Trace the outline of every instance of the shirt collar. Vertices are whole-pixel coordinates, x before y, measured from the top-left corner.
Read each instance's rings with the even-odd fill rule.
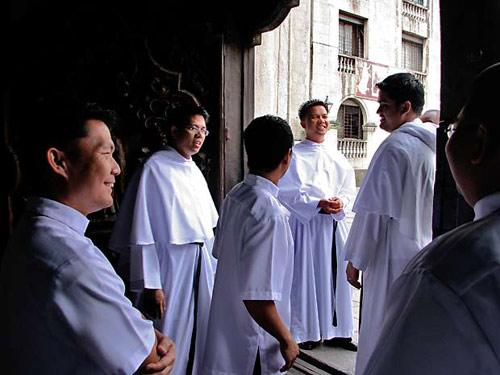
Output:
[[[500,209],[500,192],[497,192],[484,197],[475,203],[474,208],[475,216],[474,220],[478,220],[482,218],[487,216],[495,211]]]
[[[262,188],[262,189],[267,191],[275,197],[279,196],[278,195],[279,189],[274,183],[267,179],[263,177],[252,174],[251,175],[250,173],[246,175],[244,182],[245,183],[252,186],[256,186]]]
[[[27,204],[27,210],[45,216],[49,217],[60,222],[69,227],[83,236],[88,226],[89,221],[82,213],[64,204],[50,199],[39,197],[29,197]]]
[[[189,163],[193,162],[193,159],[191,158],[187,159],[178,152],[174,147],[166,145],[163,149],[163,150],[167,152],[168,156],[174,160],[174,161],[182,163]]]

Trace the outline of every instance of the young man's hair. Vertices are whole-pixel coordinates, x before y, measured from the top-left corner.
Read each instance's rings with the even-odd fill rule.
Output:
[[[253,119],[243,133],[245,147],[248,158],[248,167],[251,173],[265,172],[266,173],[274,171],[280,164],[283,159],[293,145],[293,135],[290,127],[287,121],[277,116],[270,115],[266,115]]]
[[[300,120],[304,120],[308,113],[311,108],[317,106],[323,106],[326,110],[328,114],[329,110],[328,106],[324,101],[317,99],[311,99],[301,104],[298,111],[299,118]]]
[[[198,115],[202,116],[207,124],[209,120],[209,115],[207,111],[201,106],[194,104],[182,104],[180,105],[174,106],[167,111],[166,128],[164,131],[167,141],[172,141],[171,136],[171,130],[172,126],[175,126],[181,128],[188,126],[190,122],[191,117]]]
[[[73,147],[77,140],[86,136],[88,132],[86,125],[88,120],[98,120],[104,122],[110,130],[116,125],[117,117],[115,112],[101,108],[98,104],[84,102],[67,95],[57,94],[53,96],[41,98],[34,104],[26,118],[21,125],[21,130],[13,146],[17,155],[23,183],[27,184],[31,189],[36,190],[41,186],[48,170],[46,159],[46,153],[49,148],[54,147],[65,152],[73,160],[79,156],[77,147]]]
[[[496,63],[488,67],[479,73],[474,79],[470,93],[463,109],[463,114],[465,122],[475,124],[483,124],[488,125],[490,129],[496,133],[497,137],[500,136],[500,127],[497,113],[494,109],[498,103],[500,96],[496,91],[491,91],[491,87],[498,87],[494,85],[500,85],[500,63]]]
[[[409,73],[397,73],[387,77],[382,81],[377,83],[376,87],[385,93],[399,105],[407,101],[411,103],[413,111],[418,115],[421,114],[424,104],[424,89],[422,83],[413,75]]]

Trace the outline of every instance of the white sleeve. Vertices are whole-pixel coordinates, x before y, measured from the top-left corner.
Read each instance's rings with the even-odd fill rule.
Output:
[[[81,350],[103,373],[116,374],[131,374],[135,372],[152,350],[155,340],[155,333],[151,321],[144,320],[141,314],[124,295],[125,289],[123,282],[116,274],[109,263],[104,259],[100,261],[91,263],[77,259],[73,259],[62,267],[55,282],[54,288],[53,311],[67,335]]]
[[[320,200],[321,199],[309,196],[306,192],[298,190],[296,194],[292,195],[290,194],[282,194],[280,191],[279,198],[280,201],[301,223],[306,224],[318,214],[321,209],[317,206]]]
[[[346,261],[350,261],[358,270],[365,270],[373,257],[377,255],[377,250],[386,237],[390,217],[385,215],[380,215],[364,211],[356,213],[345,245]]]
[[[282,218],[271,218],[270,220],[255,222],[257,221],[250,222],[250,227],[244,228],[246,231],[242,249],[240,253],[238,265],[239,285],[239,292],[241,300],[271,300],[280,301],[282,297],[283,279],[284,281],[287,261],[289,254],[291,236],[287,235],[290,230],[287,222]]]
[[[340,190],[338,196],[342,201],[344,205],[344,211],[352,211],[352,206],[356,197],[357,192],[356,189],[356,185],[354,169],[350,167],[346,169],[346,174]]]
[[[157,253],[156,247],[153,243],[152,245],[131,245],[130,278],[130,287],[132,291],[141,291],[144,289],[162,289],[161,276],[159,261]]]

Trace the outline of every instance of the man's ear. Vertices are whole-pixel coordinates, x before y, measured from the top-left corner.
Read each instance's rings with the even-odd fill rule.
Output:
[[[177,138],[178,128],[176,125],[172,125],[169,130],[170,134],[170,138],[174,140],[178,139]]]
[[[64,152],[54,147],[52,147],[47,150],[46,155],[47,162],[51,170],[55,173],[67,179],[68,177],[68,165],[67,158]]]
[[[283,163],[286,165],[287,169],[291,161],[292,155],[292,149],[289,149],[289,150],[285,155],[283,159]]]
[[[300,122],[301,127],[305,129],[306,127],[305,123],[302,119]]]
[[[412,106],[410,101],[406,100],[408,101],[406,101],[400,105],[400,108],[402,115],[406,115],[407,114],[412,110]]]
[[[496,147],[493,146],[494,142],[491,141],[491,135],[489,129],[484,124],[479,124],[475,130],[472,142],[471,163],[477,166],[487,161],[496,151]]]

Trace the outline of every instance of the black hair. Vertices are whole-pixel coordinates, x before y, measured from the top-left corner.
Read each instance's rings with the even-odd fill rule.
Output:
[[[304,120],[309,111],[312,107],[319,106],[323,106],[326,110],[328,114],[329,110],[328,106],[324,101],[317,99],[311,99],[301,104],[298,111],[299,118],[300,120]]]
[[[500,133],[500,128],[498,124],[498,113],[494,110],[498,104],[499,97],[492,88],[494,88],[500,85],[500,63],[491,65],[482,71],[475,77],[470,94],[465,104],[463,112],[464,118],[468,121],[472,121],[478,123],[482,123],[489,126],[493,130]]]
[[[117,122],[117,117],[114,111],[104,109],[95,103],[87,103],[73,97],[60,94],[38,99],[33,105],[29,114],[21,124],[21,130],[14,142],[13,148],[18,157],[22,180],[24,185],[36,190],[43,185],[48,167],[45,154],[49,148],[54,147],[66,152],[69,157],[74,159],[78,157],[78,150],[72,147],[77,140],[86,136],[88,132],[86,125],[88,120],[99,120],[105,123],[111,131]]]
[[[413,74],[407,73],[397,73],[387,77],[382,81],[377,83],[376,87],[384,92],[393,100],[399,105],[407,101],[411,103],[413,111],[418,115],[421,114],[424,104],[424,89],[422,84]]]
[[[293,135],[290,127],[287,121],[277,116],[270,115],[266,115],[253,119],[243,133],[245,147],[248,158],[248,167],[251,173],[265,172],[266,173],[274,171],[279,165],[287,153],[293,147]]]
[[[172,141],[171,136],[171,130],[172,126],[180,127],[184,127],[188,125],[192,116],[198,115],[202,116],[207,124],[209,120],[209,115],[207,111],[201,106],[194,104],[183,104],[181,105],[173,106],[167,111],[166,128],[164,131],[165,136],[170,143]]]

